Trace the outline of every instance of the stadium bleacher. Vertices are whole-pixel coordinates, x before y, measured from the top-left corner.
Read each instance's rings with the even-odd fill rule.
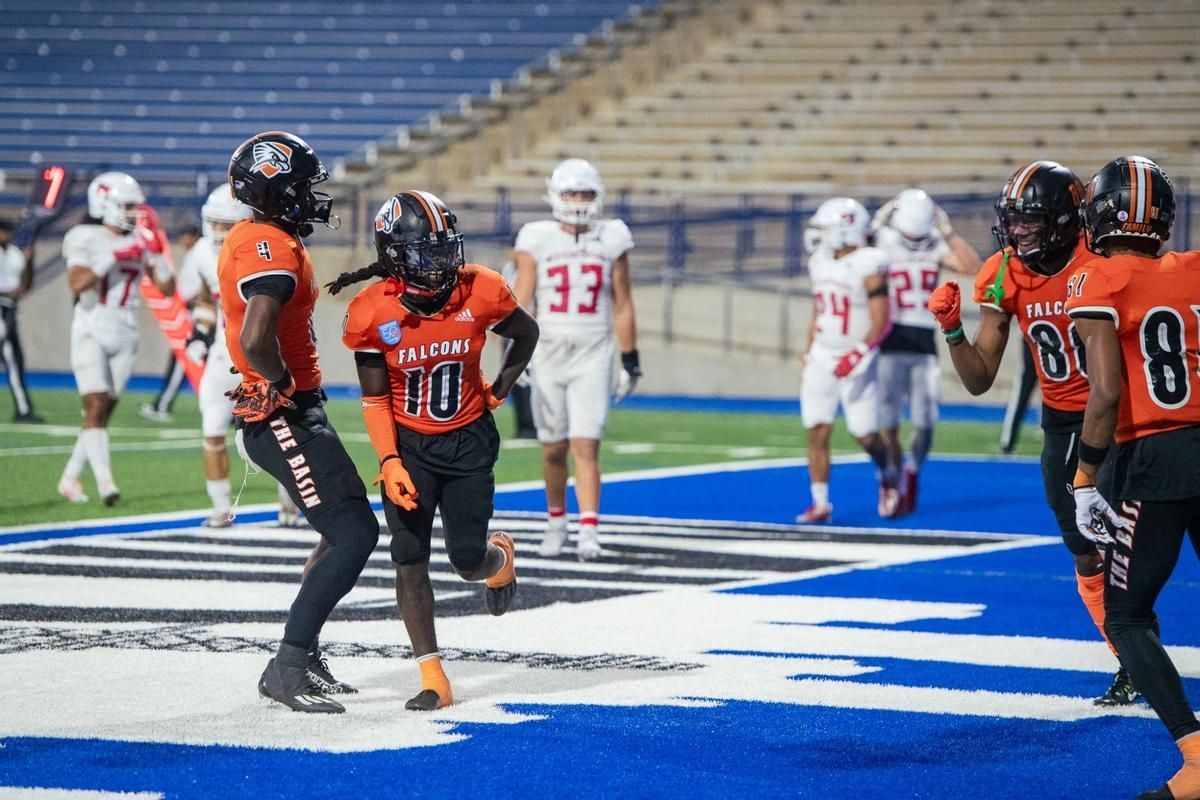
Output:
[[[463,96],[487,94],[493,86],[635,13],[649,2],[633,5],[628,0],[448,2],[415,7],[405,2],[338,3],[282,2],[247,8],[238,2],[147,0],[131,3],[82,0],[4,2],[5,26],[0,35],[0,167],[11,179],[32,175],[39,164],[59,162],[88,173],[104,167],[134,172],[153,194],[160,184],[222,176],[229,153],[247,136],[262,129],[287,128],[313,140],[328,165],[438,110],[455,107]],[[0,193],[0,205],[20,205],[25,186],[10,179],[10,190]]]

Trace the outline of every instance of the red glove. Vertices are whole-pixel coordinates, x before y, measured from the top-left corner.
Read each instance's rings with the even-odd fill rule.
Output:
[[[143,242],[146,249],[155,254],[161,254],[165,251],[167,244],[167,237],[161,226],[158,214],[150,205],[144,203],[138,206],[139,220],[136,231],[139,239]]]
[[[294,381],[290,381],[290,388],[282,392],[266,380],[256,382],[248,388],[242,384],[225,394],[236,403],[233,410],[234,416],[248,423],[264,422],[280,409],[293,409],[297,407],[290,397],[295,390]]]
[[[951,280],[937,288],[931,295],[927,305],[930,311],[938,321],[944,333],[948,334],[961,330],[961,294],[957,283]]]
[[[497,409],[503,405],[506,399],[502,398],[497,398],[492,391],[492,383],[485,381],[483,385],[484,391],[484,399],[486,406],[489,411]]]
[[[834,375],[838,378],[843,378],[850,374],[869,352],[870,348],[864,343],[860,343],[856,347],[842,355],[836,365],[834,371]]]
[[[396,505],[405,510],[412,511],[418,507],[417,499],[419,495],[409,473],[404,467],[399,457],[388,457],[380,466],[380,473],[372,485],[377,485],[382,482],[387,497]]]
[[[115,260],[118,262],[143,261],[143,253],[146,248],[142,238],[138,235],[133,242],[124,245],[118,249],[114,249],[113,254]]]

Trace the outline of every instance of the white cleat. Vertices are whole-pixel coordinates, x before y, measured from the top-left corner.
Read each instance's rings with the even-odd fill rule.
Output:
[[[593,561],[599,559],[602,554],[602,550],[599,541],[597,528],[593,526],[584,526],[579,529],[577,544],[577,556],[580,561]]]
[[[229,509],[214,509],[208,518],[202,523],[202,527],[211,528],[228,528],[232,526],[232,520]]]
[[[109,481],[98,487],[100,496],[102,501],[105,506],[110,507],[114,506],[120,498],[120,491],[114,482]]]
[[[560,555],[568,535],[565,518],[561,524],[555,523],[549,523],[538,551],[539,556],[545,558],[552,558]]]
[[[881,482],[880,487],[878,507],[878,513],[880,517],[887,518],[893,518],[900,515],[902,498],[899,491],[896,487],[889,486]]]
[[[76,479],[70,479],[63,477],[59,482],[57,488],[57,493],[72,503],[80,504],[89,502],[89,498],[84,492],[81,482]]]
[[[154,422],[163,423],[170,422],[173,418],[171,413],[157,410],[154,406],[149,403],[143,403],[139,408],[138,412],[141,417]]]

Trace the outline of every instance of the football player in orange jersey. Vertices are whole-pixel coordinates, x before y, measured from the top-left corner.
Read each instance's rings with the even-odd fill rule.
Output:
[[[1074,266],[1090,255],[1080,242],[1078,208],[1084,187],[1074,172],[1054,161],[1036,161],[1022,167],[1007,182],[996,204],[997,225],[994,231],[1003,249],[988,258],[975,280],[974,299],[980,306],[981,321],[973,344],[967,341],[961,324],[959,287],[951,280],[933,293],[928,304],[946,336],[952,361],[966,389],[975,396],[988,391],[1000,366],[1014,316],[1034,356],[1043,398],[1042,428],[1045,434],[1041,461],[1045,493],[1066,545],[1074,557],[1078,593],[1098,629],[1104,635],[1103,558],[1095,544],[1078,533],[1071,489],[1088,386],[1077,335],[1064,309],[1067,281]],[[1111,687],[1095,701],[1101,705],[1122,705],[1134,702],[1136,695],[1125,671],[1119,668]]]
[[[1154,604],[1178,560],[1185,532],[1195,545],[1200,537],[1200,380],[1200,251],[1157,253],[1170,236],[1175,209],[1172,184],[1159,166],[1145,157],[1132,156],[1115,159],[1100,170],[1089,183],[1081,211],[1087,247],[1099,255],[1074,272],[1068,284],[1067,308],[1087,349],[1091,389],[1084,417],[1075,486],[1076,517],[1080,532],[1107,548],[1104,593],[1107,631],[1138,691],[1145,696],[1183,753],[1184,765],[1163,787],[1138,795],[1139,800],[1194,800],[1200,797],[1200,726],[1184,692],[1179,674],[1159,639]],[[1116,513],[1096,490],[1096,473],[1115,437]]]
[[[367,430],[379,458],[385,515],[391,534],[391,557],[396,566],[396,599],[422,675],[421,691],[405,704],[409,710],[432,710],[452,704],[451,685],[442,667],[434,625],[434,596],[428,571],[434,516],[440,510],[446,548],[452,568],[466,581],[485,581],[484,599],[487,610],[497,617],[509,609],[516,593],[515,546],[509,533],[487,533],[493,509],[495,463],[499,452],[499,435],[491,413],[510,392],[532,356],[539,334],[537,322],[519,306],[503,276],[482,266],[464,263],[462,235],[456,230],[456,218],[435,195],[422,191],[404,191],[388,199],[373,220],[378,261],[366,268],[342,275],[328,287],[333,294],[351,283],[373,277],[384,278],[359,292],[348,308],[342,341],[355,353]],[[483,377],[480,360],[489,329],[511,341],[494,384]]]
[[[356,691],[331,676],[317,646],[320,629],[339,600],[351,590],[377,543],[380,528],[354,464],[327,419],[311,316],[318,294],[312,263],[302,239],[312,233],[314,223],[328,224],[333,199],[311,188],[328,177],[317,155],[303,140],[289,133],[274,131],[256,135],[239,146],[230,160],[229,177],[234,197],[254,210],[254,218],[235,223],[222,244],[217,269],[230,360],[241,376],[241,384],[228,394],[234,399],[239,451],[281,483],[322,538],[308,560],[299,592],[289,611],[282,642],[259,681],[259,693],[300,712],[341,713],[345,708],[327,695]]]

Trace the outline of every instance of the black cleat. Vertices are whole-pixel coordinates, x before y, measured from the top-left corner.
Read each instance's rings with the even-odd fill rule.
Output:
[[[504,567],[486,580],[484,597],[486,610],[494,616],[501,616],[510,608],[516,595],[517,583],[515,569],[515,542],[508,533],[498,532],[489,537],[489,542],[504,550],[508,554]]]
[[[431,689],[424,689],[415,696],[407,701],[405,705],[405,710],[420,711],[432,711],[436,710],[442,706],[441,699],[438,693]]]
[[[302,667],[281,666],[277,657],[271,659],[263,673],[258,686],[260,695],[280,703],[295,711],[311,713],[342,713],[346,710],[342,705],[327,697],[318,685],[309,678],[306,670]]]
[[[1167,783],[1156,789],[1140,793],[1134,800],[1176,800]]]
[[[14,423],[21,424],[42,424],[45,422],[44,418],[31,411],[24,414],[15,414],[13,420]]]
[[[1116,673],[1112,684],[1104,694],[1094,700],[1094,705],[1111,707],[1116,706],[1125,706],[1134,704],[1139,696],[1133,686],[1126,670],[1122,667]]]
[[[322,654],[320,650],[315,650],[308,653],[307,674],[308,678],[319,687],[323,693],[329,695],[358,693],[358,689],[350,684],[340,681],[332,675],[328,665],[328,661]]]

